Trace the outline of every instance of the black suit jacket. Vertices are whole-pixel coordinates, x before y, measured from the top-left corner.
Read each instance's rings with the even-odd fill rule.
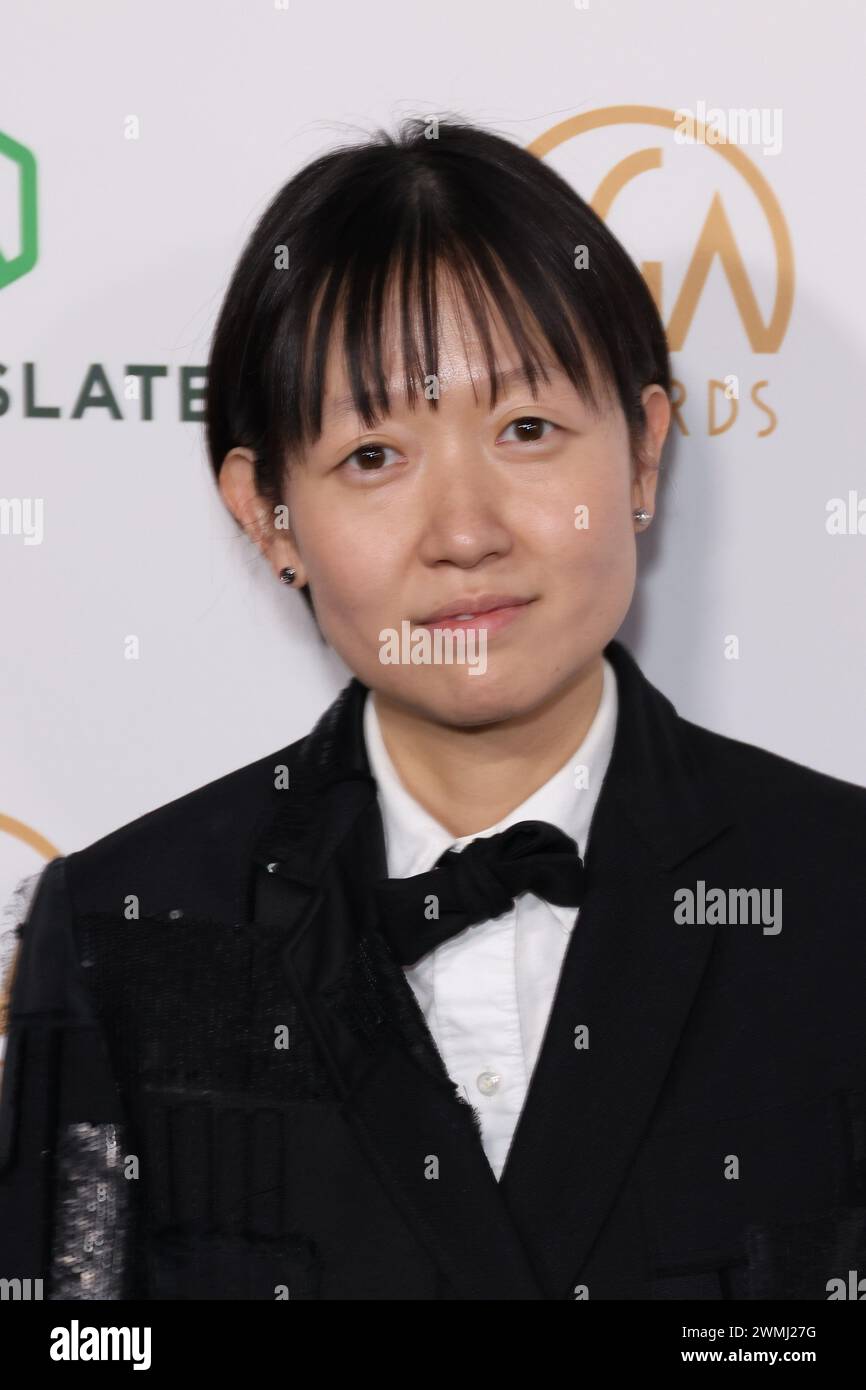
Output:
[[[0,1275],[46,1279],[52,1297],[375,1299],[827,1299],[829,1280],[866,1276],[866,790],[684,721],[618,642],[608,644],[621,698],[613,754],[592,821],[585,900],[571,937],[544,1042],[500,1183],[483,1153],[476,1115],[447,1074],[412,991],[378,931],[367,885],[386,873],[382,824],[361,730],[365,686],[353,678],[306,738],[162,807],[44,869],[22,936],[0,1113]],[[783,890],[781,931],[753,921],[719,924],[677,922],[675,893],[710,888]],[[574,1045],[584,1024],[589,1046]]]

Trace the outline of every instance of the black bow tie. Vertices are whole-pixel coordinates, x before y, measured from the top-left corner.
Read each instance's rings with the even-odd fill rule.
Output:
[[[448,849],[430,871],[405,878],[384,879],[373,885],[382,929],[402,965],[408,967],[449,938],[475,923],[498,917],[512,906],[515,896],[528,890],[554,904],[578,907],[583,897],[584,867],[574,840],[555,826],[543,821],[524,820],[494,835],[473,840],[462,852]]]

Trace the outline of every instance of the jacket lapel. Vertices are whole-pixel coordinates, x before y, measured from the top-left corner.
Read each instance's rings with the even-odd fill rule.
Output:
[[[688,856],[714,840],[734,821],[733,809],[722,791],[688,755],[682,722],[670,702],[647,681],[626,649],[614,641],[605,650],[617,673],[619,715],[610,765],[599,796],[590,833],[585,897],[565,958],[546,1035],[501,1180],[501,1189],[549,1297],[568,1299],[631,1164],[669,1068],[712,948],[715,929],[712,925],[686,926],[673,922],[675,889],[689,884],[689,871],[678,871]],[[588,1028],[588,1047],[575,1046],[575,1029]]]
[[[476,1117],[449,1077],[410,986],[376,926],[369,883],[387,874],[382,823],[363,738],[364,685],[354,677],[307,737],[291,750],[289,789],[274,793],[267,823],[255,846],[255,922],[289,929],[282,963],[299,1006],[328,1066],[359,1141],[398,1206],[460,1299],[569,1299],[646,1128],[711,950],[714,929],[673,924],[673,895],[682,861],[722,833],[733,820],[731,805],[688,755],[681,722],[670,702],[648,682],[624,647],[612,641],[605,652],[618,674],[619,715],[611,761],[597,802],[587,857],[587,892],[567,951],[548,1028],[502,1178],[497,1184],[484,1154]],[[589,1048],[575,1048],[575,1029],[589,1028]]]
[[[289,771],[290,788],[274,794],[276,808],[255,849],[255,922],[290,929],[281,959],[294,996],[329,1070],[360,1145],[400,1211],[460,1299],[542,1299],[543,1295],[484,1153],[476,1116],[452,1083],[409,984],[376,926],[369,884],[388,873],[375,779],[369,774],[361,721],[366,688],[354,678],[304,741]]]

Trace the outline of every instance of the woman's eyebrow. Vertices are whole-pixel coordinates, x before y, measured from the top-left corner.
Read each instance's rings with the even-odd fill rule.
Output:
[[[336,398],[324,407],[324,414],[328,419],[336,420],[346,415],[358,413],[353,396],[349,394]],[[529,385],[528,375],[521,365],[499,373],[499,384],[501,391],[507,391],[511,386],[522,383]],[[559,363],[544,363],[547,372],[550,377],[567,377],[567,374]],[[389,395],[392,400],[395,393],[395,386],[392,382],[389,386]],[[484,377],[479,380],[490,385],[490,377]],[[537,384],[543,387],[545,384],[543,376]]]

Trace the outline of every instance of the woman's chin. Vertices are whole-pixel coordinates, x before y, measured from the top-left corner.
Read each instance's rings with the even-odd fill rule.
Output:
[[[545,691],[538,688],[538,680],[530,681],[525,669],[521,672],[491,663],[483,673],[475,673],[469,668],[456,666],[419,669],[403,685],[402,690],[393,692],[393,698],[415,706],[433,721],[463,727],[479,726],[502,721],[526,714],[544,698]]]

